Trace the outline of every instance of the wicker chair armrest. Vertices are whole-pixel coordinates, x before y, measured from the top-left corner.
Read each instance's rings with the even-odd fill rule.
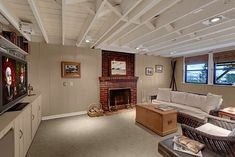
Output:
[[[186,125],[183,124],[181,125],[182,129],[183,135],[189,137],[189,138],[200,142],[206,145],[207,148],[212,150],[216,152],[225,155],[223,156],[235,157],[235,138],[234,136],[224,137],[211,135],[200,131],[196,129]]]
[[[233,120],[226,119],[218,117],[212,116],[209,115],[208,118],[208,122],[210,123],[218,126],[228,130],[233,130],[235,127],[235,121]]]
[[[185,113],[183,113],[179,111],[178,111],[177,115],[177,119],[178,123],[183,124],[185,124],[194,128],[198,127],[206,123],[206,120],[203,120],[198,118]]]

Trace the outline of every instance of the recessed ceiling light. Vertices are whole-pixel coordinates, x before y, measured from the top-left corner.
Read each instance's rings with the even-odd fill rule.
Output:
[[[138,50],[141,48],[137,47],[134,49]]]
[[[176,53],[176,51],[175,51],[169,53],[172,55]]]
[[[219,17],[216,17],[212,18],[209,20],[211,23],[215,23],[221,20],[223,18]]]
[[[90,40],[88,39],[85,40],[86,43],[90,43]]]

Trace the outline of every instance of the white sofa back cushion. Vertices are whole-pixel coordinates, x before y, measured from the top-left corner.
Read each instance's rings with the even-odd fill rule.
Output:
[[[201,110],[201,106],[206,102],[206,96],[198,95],[199,94],[186,93],[185,104],[185,105],[193,107],[200,108]]]
[[[206,104],[201,106],[201,110],[202,110],[208,113],[212,110],[219,109],[221,105],[223,100],[222,97],[223,96],[217,95],[213,95],[215,94],[208,93],[207,96],[206,100]]]
[[[179,104],[185,104],[186,94],[185,92],[171,91],[171,102]]]
[[[207,123],[195,129],[198,130],[207,134],[213,135],[216,136],[227,136],[232,132],[229,130],[227,130],[218,126],[214,125],[210,123]]]
[[[171,98],[171,88],[160,88],[158,89],[157,100],[161,101],[170,102]]]

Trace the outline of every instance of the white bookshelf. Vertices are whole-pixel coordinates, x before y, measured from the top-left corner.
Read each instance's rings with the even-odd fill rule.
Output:
[[[13,43],[5,38],[1,35],[0,36],[0,47],[5,48],[3,49],[9,50],[16,51],[24,55],[27,55],[28,53]]]

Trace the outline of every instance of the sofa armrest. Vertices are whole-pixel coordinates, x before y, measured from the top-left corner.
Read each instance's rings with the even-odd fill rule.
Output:
[[[208,118],[208,122],[210,123],[218,126],[228,130],[233,130],[235,127],[235,121],[233,120],[226,119],[218,117],[212,116],[209,115]]]

